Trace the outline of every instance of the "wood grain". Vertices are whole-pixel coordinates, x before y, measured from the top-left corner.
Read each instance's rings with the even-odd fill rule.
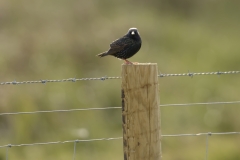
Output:
[[[122,64],[122,109],[123,131],[124,158],[124,160],[161,160],[161,149],[160,114],[160,106],[159,94],[158,73],[158,69],[157,64],[153,63],[142,63],[144,64],[130,65]]]

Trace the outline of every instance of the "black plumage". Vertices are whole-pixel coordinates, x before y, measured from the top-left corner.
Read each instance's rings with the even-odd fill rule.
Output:
[[[132,63],[125,59],[127,59],[131,57],[139,51],[141,47],[141,38],[137,29],[138,28],[130,28],[128,31],[128,33],[122,37],[114,41],[110,44],[110,48],[109,50],[99,54],[96,56],[103,57],[109,55],[111,55],[118,58],[123,60],[127,63]]]

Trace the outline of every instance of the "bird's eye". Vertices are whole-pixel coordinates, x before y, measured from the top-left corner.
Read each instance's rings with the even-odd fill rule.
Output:
[[[131,35],[135,35],[135,32],[133,31],[132,30]]]

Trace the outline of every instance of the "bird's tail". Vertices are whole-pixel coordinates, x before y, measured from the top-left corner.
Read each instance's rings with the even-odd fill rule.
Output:
[[[102,57],[107,56],[107,51],[104,52],[97,55],[96,56]]]

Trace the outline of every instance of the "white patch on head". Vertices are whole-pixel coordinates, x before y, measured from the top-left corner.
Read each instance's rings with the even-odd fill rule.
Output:
[[[137,30],[137,28],[131,28],[128,30]]]
[[[132,30],[131,35],[135,35],[135,31],[133,31]]]

